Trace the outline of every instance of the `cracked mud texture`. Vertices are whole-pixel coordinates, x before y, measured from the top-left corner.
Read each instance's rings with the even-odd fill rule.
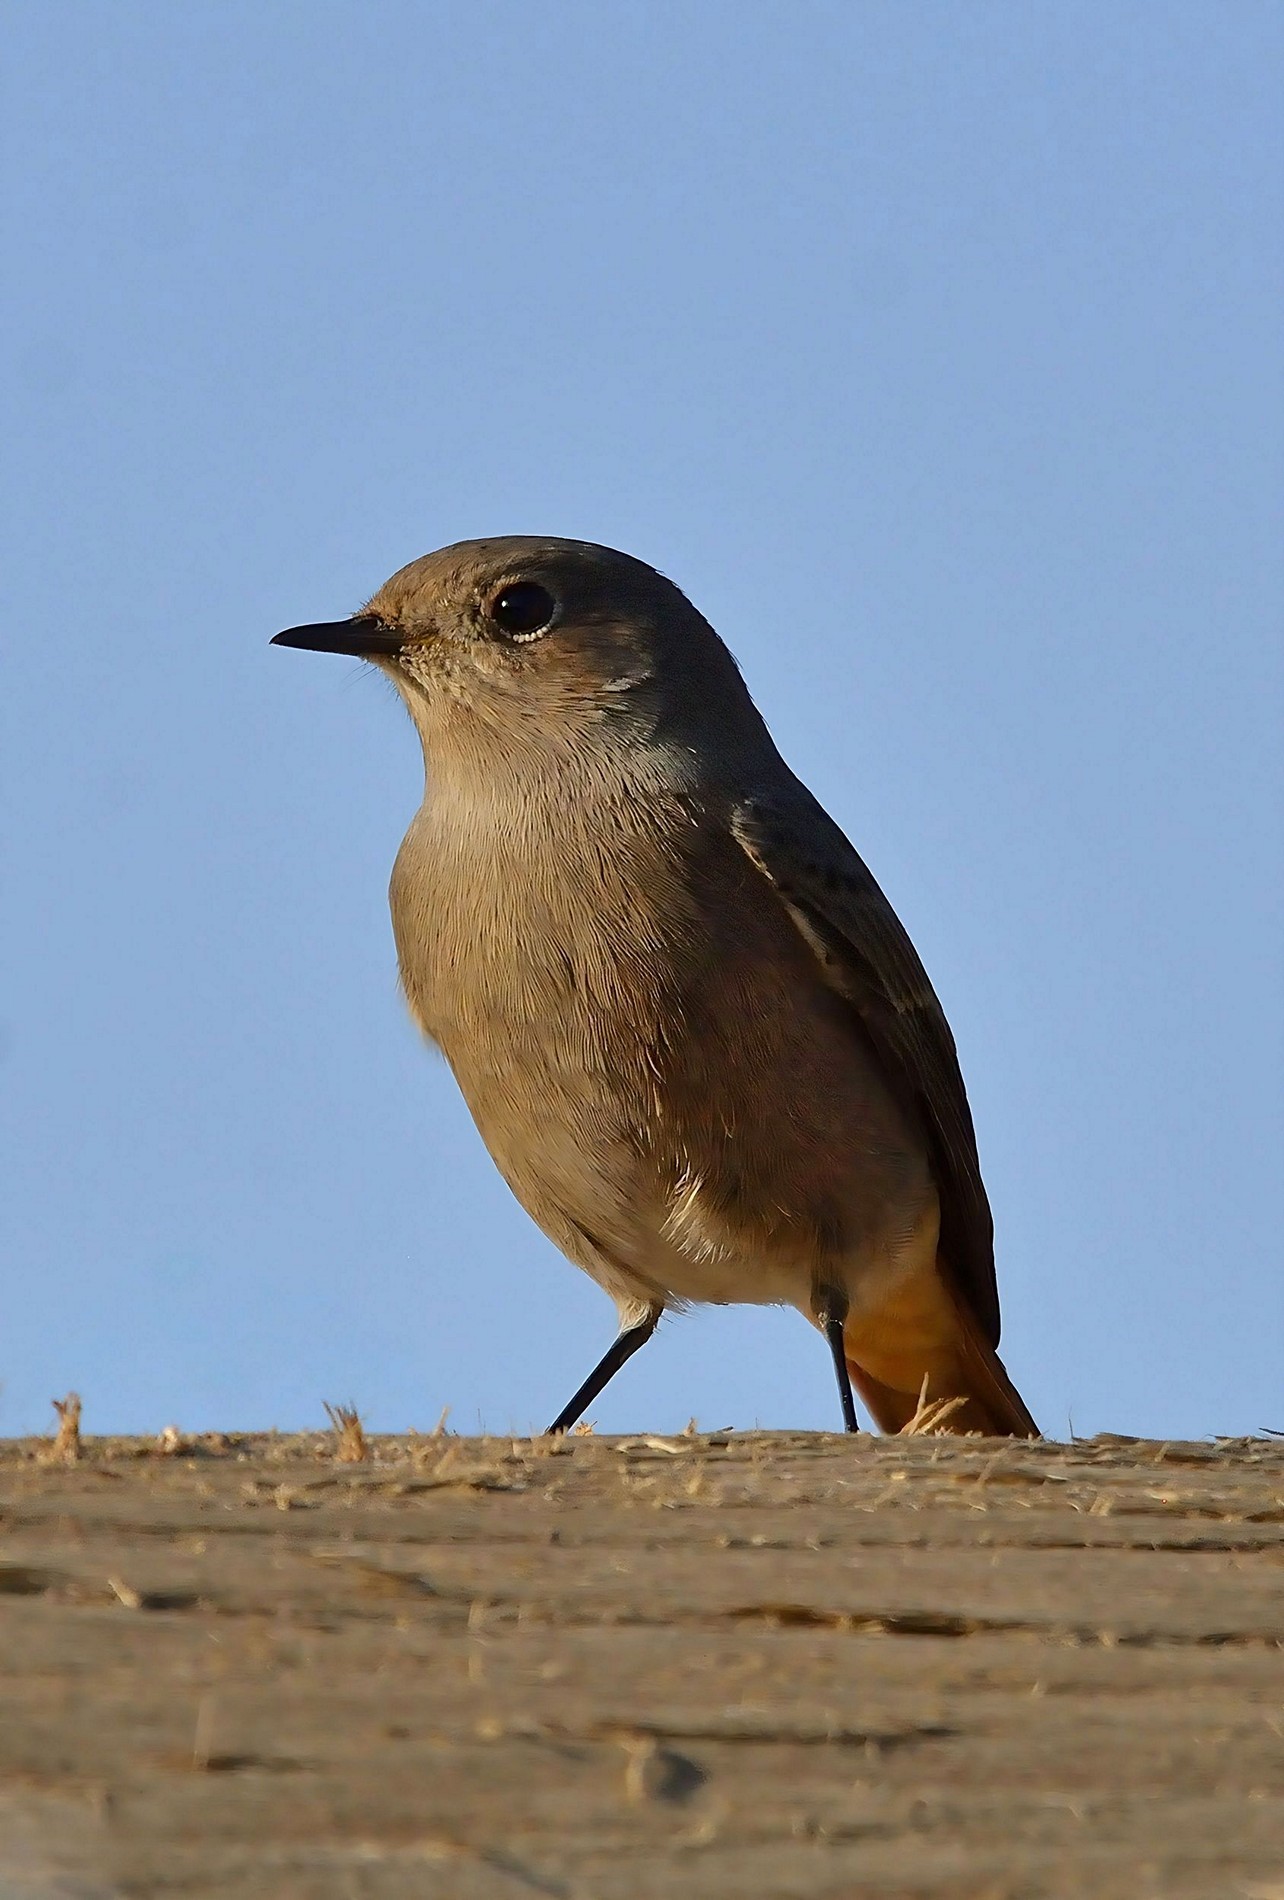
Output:
[[[848,1900],[848,1896],[1284,1900],[1284,1446],[1270,1439],[1185,1445],[1105,1438],[1070,1445],[771,1434],[519,1441],[428,1436],[370,1440],[366,1462],[339,1462],[335,1436],[220,1435],[192,1441],[86,1440],[76,1464],[50,1464],[47,1441],[0,1445],[0,1899],[485,1900]]]

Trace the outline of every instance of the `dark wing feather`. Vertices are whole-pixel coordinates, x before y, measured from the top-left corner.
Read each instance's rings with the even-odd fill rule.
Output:
[[[992,1218],[980,1171],[973,1122],[950,1028],[911,941],[870,871],[837,825],[799,781],[784,793],[746,799],[733,810],[732,831],[743,850],[772,886],[820,962],[827,982],[851,1003],[902,1106],[916,1117],[928,1139],[941,1204],[941,1252],[992,1346],[999,1341],[999,1306],[994,1266]]]

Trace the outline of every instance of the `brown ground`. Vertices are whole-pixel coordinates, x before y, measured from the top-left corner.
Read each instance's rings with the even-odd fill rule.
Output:
[[[847,1896],[1284,1900],[1284,1446],[1268,1440],[1204,1445],[1101,1440],[1072,1445],[739,1434],[671,1439],[377,1439],[368,1462],[337,1463],[334,1437],[87,1442],[76,1465],[42,1464],[35,1442],[0,1445],[0,1900],[179,1896],[296,1900],[847,1900]]]

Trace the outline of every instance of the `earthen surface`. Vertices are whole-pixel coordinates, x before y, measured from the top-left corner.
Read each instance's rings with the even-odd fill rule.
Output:
[[[339,1462],[335,1435],[178,1437],[85,1441],[70,1465],[33,1440],[0,1448],[0,1900],[510,1900],[543,1894],[569,1900],[1030,1900],[1084,1894],[1099,1900],[1284,1900],[1284,1446],[1272,1440],[1179,1444],[1107,1439],[1070,1444],[769,1434],[516,1441],[432,1436],[344,1441],[357,1462]]]

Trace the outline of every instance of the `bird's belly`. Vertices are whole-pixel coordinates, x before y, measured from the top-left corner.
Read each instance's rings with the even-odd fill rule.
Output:
[[[640,1237],[639,1252],[644,1262],[647,1278],[664,1287],[668,1303],[678,1306],[703,1304],[806,1305],[810,1290],[810,1277],[793,1257],[766,1251],[710,1258],[685,1252],[670,1245],[653,1229]]]
[[[934,1245],[937,1196],[924,1159],[862,1067],[859,1054],[830,1037],[802,1050],[760,1032],[752,1054],[757,1084],[747,1091],[726,1043],[755,1041],[741,1018],[724,1023],[722,1035],[708,1019],[681,1059],[658,1065],[655,1045],[626,1033],[619,1022],[604,1043],[600,1012],[581,1022],[571,1011],[457,1040],[447,1028],[442,1043],[484,1141],[515,1196],[555,1243],[617,1298],[661,1299],[665,1304],[791,1304],[810,1311],[818,1284],[842,1286],[856,1311],[879,1304],[910,1258],[917,1259],[929,1224]]]
[[[660,1299],[666,1304],[806,1304],[811,1273],[797,1246],[777,1246],[768,1235],[735,1235],[698,1219],[688,1180],[663,1150],[663,1104],[655,1104],[655,1123],[639,1127],[634,1092],[597,1088],[589,1101],[581,1088],[565,1090],[542,1065],[538,1088],[539,1118],[516,1126],[511,1111],[515,1091],[452,1063],[473,1117],[496,1166],[523,1207],[562,1251],[617,1297]]]

